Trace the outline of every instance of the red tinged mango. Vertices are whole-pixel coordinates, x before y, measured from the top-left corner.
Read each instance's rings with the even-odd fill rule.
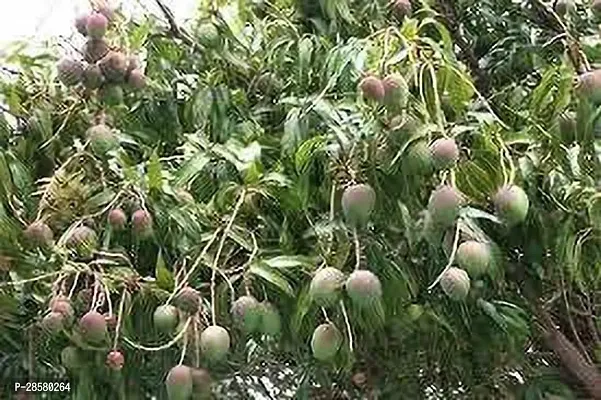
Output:
[[[105,35],[107,31],[108,25],[108,20],[103,14],[95,12],[91,14],[87,17],[86,26],[87,35],[94,39],[102,39]]]
[[[488,244],[472,240],[470,240],[460,244],[458,248],[457,247],[456,258],[457,264],[463,269],[467,271],[469,275],[473,278],[477,277],[486,273],[491,263],[491,250]]]
[[[428,211],[434,223],[439,226],[443,227],[447,227],[453,224],[458,215],[463,202],[463,196],[454,187],[447,185],[442,185],[433,191],[429,199],[428,206]]]
[[[280,314],[274,305],[265,301],[260,303],[261,319],[260,328],[260,332],[265,335],[272,336],[278,336],[281,331],[281,327],[282,323]]]
[[[331,323],[325,323],[320,325],[314,330],[311,341],[311,347],[313,356],[320,361],[326,361],[332,359],[338,352],[342,344],[343,338],[341,333],[335,325]]]
[[[396,16],[400,19],[402,19],[411,15],[412,10],[412,6],[410,0],[394,0],[392,4],[393,10]]]
[[[88,141],[89,139],[91,149],[94,154],[98,156],[104,156],[118,146],[118,139],[113,132],[113,130],[106,125],[102,124],[98,124],[91,127],[87,130],[86,134]]]
[[[343,193],[341,202],[342,204],[342,209],[347,222],[354,226],[361,226],[367,223],[374,208],[376,200],[376,193],[370,185],[366,184],[358,184],[348,187]]]
[[[384,99],[385,95],[385,90],[382,81],[378,78],[374,76],[368,76],[360,81],[359,87],[363,95],[366,99],[375,101],[380,102]]]
[[[321,306],[328,306],[337,302],[341,295],[340,290],[344,284],[345,276],[340,270],[332,267],[326,267],[317,271],[312,279],[309,289],[309,294],[312,301]]]
[[[58,78],[64,85],[69,86],[75,86],[81,82],[83,77],[84,69],[83,64],[78,61],[65,58],[65,59],[60,60],[57,66]]]
[[[58,312],[51,312],[42,319],[41,324],[42,329],[46,332],[52,334],[56,334],[60,332],[64,327],[65,319],[64,315]]]
[[[111,83],[123,83],[125,79],[129,63],[129,61],[123,53],[114,51],[109,51],[99,62],[99,66],[106,80]]]
[[[104,58],[109,52],[109,47],[105,40],[99,39],[91,39],[86,42],[84,49],[84,58],[87,63],[93,64]]]
[[[382,287],[379,279],[373,272],[366,270],[355,270],[348,278],[346,282],[346,292],[354,303],[363,306],[368,306],[379,300],[382,294]]]
[[[222,361],[226,356],[230,347],[230,336],[226,329],[220,326],[213,325],[206,328],[201,334],[200,341],[200,345],[203,356],[204,355],[209,359],[213,361]]]
[[[459,150],[457,145],[454,139],[450,138],[441,138],[433,142],[430,148],[433,162],[434,166],[439,170],[446,169],[453,167],[456,163],[459,157]]]
[[[123,230],[127,222],[127,217],[124,211],[120,208],[115,208],[110,211],[107,218],[108,222],[112,229],[117,230]]]
[[[74,250],[78,257],[85,258],[89,258],[92,256],[98,245],[98,240],[95,231],[90,228],[86,226],[80,226],[72,231],[66,242],[67,246],[73,250]]]
[[[601,69],[591,71],[587,72],[579,76],[578,80],[577,89],[579,93],[590,101],[595,104],[601,104]]]
[[[455,267],[451,267],[445,272],[440,281],[440,284],[444,293],[453,300],[460,301],[465,299],[470,289],[470,279],[466,271]]]
[[[402,75],[394,73],[387,76],[382,80],[382,82],[385,92],[385,97],[384,99],[387,107],[391,108],[392,111],[398,111],[403,109],[407,106],[409,91],[408,84]]]
[[[153,319],[154,325],[156,329],[162,332],[168,333],[173,331],[177,325],[179,320],[177,308],[171,305],[162,305],[157,307],[153,315]]]
[[[107,333],[107,326],[106,321],[103,315],[95,311],[90,311],[81,318],[79,322],[79,328],[82,335],[85,340],[92,342],[99,342],[103,341],[106,337]]]
[[[594,14],[598,16],[599,15],[601,15],[601,0],[593,0],[591,6],[591,8]]]
[[[191,369],[187,366],[179,365],[172,368],[167,375],[165,382],[167,393],[169,400],[188,400],[192,394],[193,389],[193,385]]]
[[[200,307],[201,296],[198,291],[190,287],[184,287],[176,296],[174,299],[174,305],[181,310],[187,313],[192,314],[196,313]]]
[[[514,226],[523,222],[527,216],[529,208],[529,199],[523,189],[515,185],[507,185],[498,190],[493,199],[497,215],[501,219],[509,226]]]
[[[64,367],[69,371],[76,372],[81,366],[81,357],[78,348],[73,346],[68,346],[62,350],[61,355],[61,362]]]
[[[87,26],[88,14],[83,14],[78,16],[77,16],[75,20],[75,27],[78,32],[82,35],[87,37]]]
[[[140,238],[144,238],[148,237],[152,234],[153,226],[153,220],[151,214],[147,211],[143,209],[137,209],[132,215],[132,225],[133,233]]]
[[[125,360],[123,355],[120,351],[116,350],[112,350],[114,351],[109,352],[106,359],[106,364],[108,368],[115,371],[119,371],[123,368]]]
[[[36,221],[27,226],[24,232],[24,235],[30,245],[34,246],[43,247],[48,246],[52,243],[54,235],[52,231],[48,225],[41,221]]]
[[[134,69],[129,73],[127,81],[129,85],[135,89],[139,89],[137,90],[143,89],[146,85],[146,77],[142,71],[137,69]]]
[[[197,396],[197,398],[203,399],[207,398],[208,399],[211,393],[212,379],[210,373],[206,369],[202,368],[191,368],[192,383],[193,387],[192,391],[194,396]]]
[[[98,65],[94,64],[89,64],[85,69],[83,73],[82,80],[84,86],[88,89],[93,90],[97,89],[101,87],[104,81],[104,77]]]
[[[252,296],[247,295],[239,297],[233,304],[231,310],[232,316],[235,324],[241,328],[246,332],[251,333],[256,331],[260,328],[261,318],[260,307],[258,301]]]

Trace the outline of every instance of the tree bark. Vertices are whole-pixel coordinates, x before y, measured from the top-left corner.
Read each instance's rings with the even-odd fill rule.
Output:
[[[537,311],[538,317],[542,324],[541,329],[542,336],[547,346],[555,353],[562,365],[578,382],[587,393],[594,399],[601,399],[601,374],[595,365],[588,363],[575,345],[571,343],[563,333],[555,328],[555,325],[547,311],[540,308]]]

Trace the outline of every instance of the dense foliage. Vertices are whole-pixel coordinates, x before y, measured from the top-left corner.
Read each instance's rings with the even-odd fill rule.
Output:
[[[23,46],[8,49],[0,71],[0,376],[2,399],[13,395],[15,382],[68,381],[74,399],[206,398],[241,398],[524,399],[601,397],[601,377],[595,365],[601,355],[597,309],[601,303],[600,103],[601,77],[594,67],[601,54],[596,30],[598,1],[379,1],[202,1],[195,22],[179,27],[167,6],[157,0],[161,15],[133,19],[96,1],[93,13],[78,18],[59,58],[52,43],[40,55]],[[64,393],[48,393],[45,398],[66,398]]]

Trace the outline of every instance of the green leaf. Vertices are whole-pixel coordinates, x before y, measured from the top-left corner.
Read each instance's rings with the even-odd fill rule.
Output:
[[[498,224],[504,223],[496,216],[482,210],[471,207],[464,207],[461,211],[461,215],[467,218],[480,219],[485,219],[489,220]]]
[[[478,299],[477,302],[478,305],[486,315],[490,317],[503,331],[507,332],[507,326],[503,318],[498,312],[493,304],[482,299]]]
[[[281,140],[283,150],[289,151],[295,148],[297,144],[301,141],[304,135],[302,126],[300,118],[301,112],[301,108],[294,108],[289,111],[284,124],[284,134]]]
[[[294,296],[294,291],[292,287],[288,281],[276,270],[265,264],[261,263],[254,263],[249,269],[250,273],[259,277],[270,283],[280,290],[286,294],[292,297]]]
[[[290,268],[308,268],[314,264],[313,260],[307,257],[303,256],[278,256],[270,259],[262,260],[262,262],[271,268],[281,269]]]
[[[188,160],[176,171],[175,176],[175,180],[174,182],[175,186],[187,186],[191,182],[199,175],[210,160],[210,158],[203,152],[199,152]]]
[[[167,268],[164,260],[162,255],[162,251],[160,248],[159,250],[156,263],[155,272],[157,286],[165,290],[170,291],[174,289],[175,285],[174,279],[172,274]]]
[[[316,136],[303,142],[299,147],[296,152],[295,157],[295,164],[297,172],[301,175],[305,173],[310,164],[315,158],[316,154],[324,149],[326,142],[326,136]]]
[[[159,191],[162,187],[162,169],[160,161],[158,156],[156,150],[155,150],[150,157],[147,168],[147,178],[149,189],[152,191]]]

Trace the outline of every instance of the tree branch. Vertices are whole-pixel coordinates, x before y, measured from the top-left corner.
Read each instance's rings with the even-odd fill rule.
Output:
[[[160,9],[167,20],[169,25],[169,32],[175,37],[181,40],[186,44],[192,47],[195,46],[194,42],[186,32],[181,28],[180,28],[175,19],[173,12],[164,4],[162,0],[155,0]]]
[[[455,43],[461,49],[459,56],[467,65],[475,76],[475,83],[478,90],[484,97],[488,97],[491,90],[491,83],[488,74],[480,67],[478,59],[473,51],[473,47],[461,33],[459,19],[453,1],[445,0],[437,0],[434,7],[440,14],[442,21],[449,31]]]
[[[601,374],[594,365],[586,361],[576,346],[570,342],[562,332],[556,329],[551,317],[542,307],[538,307],[536,311],[537,316],[541,323],[540,329],[544,340],[547,345],[561,361],[561,365],[579,382],[594,399],[601,399]]]
[[[529,2],[540,19],[540,21],[533,21],[542,28],[547,28],[555,33],[561,34],[565,34],[566,40],[567,54],[571,62],[578,74],[586,72],[589,68],[588,62],[582,50],[578,41],[569,31],[567,27],[556,13],[544,3],[540,0],[530,0]]]

